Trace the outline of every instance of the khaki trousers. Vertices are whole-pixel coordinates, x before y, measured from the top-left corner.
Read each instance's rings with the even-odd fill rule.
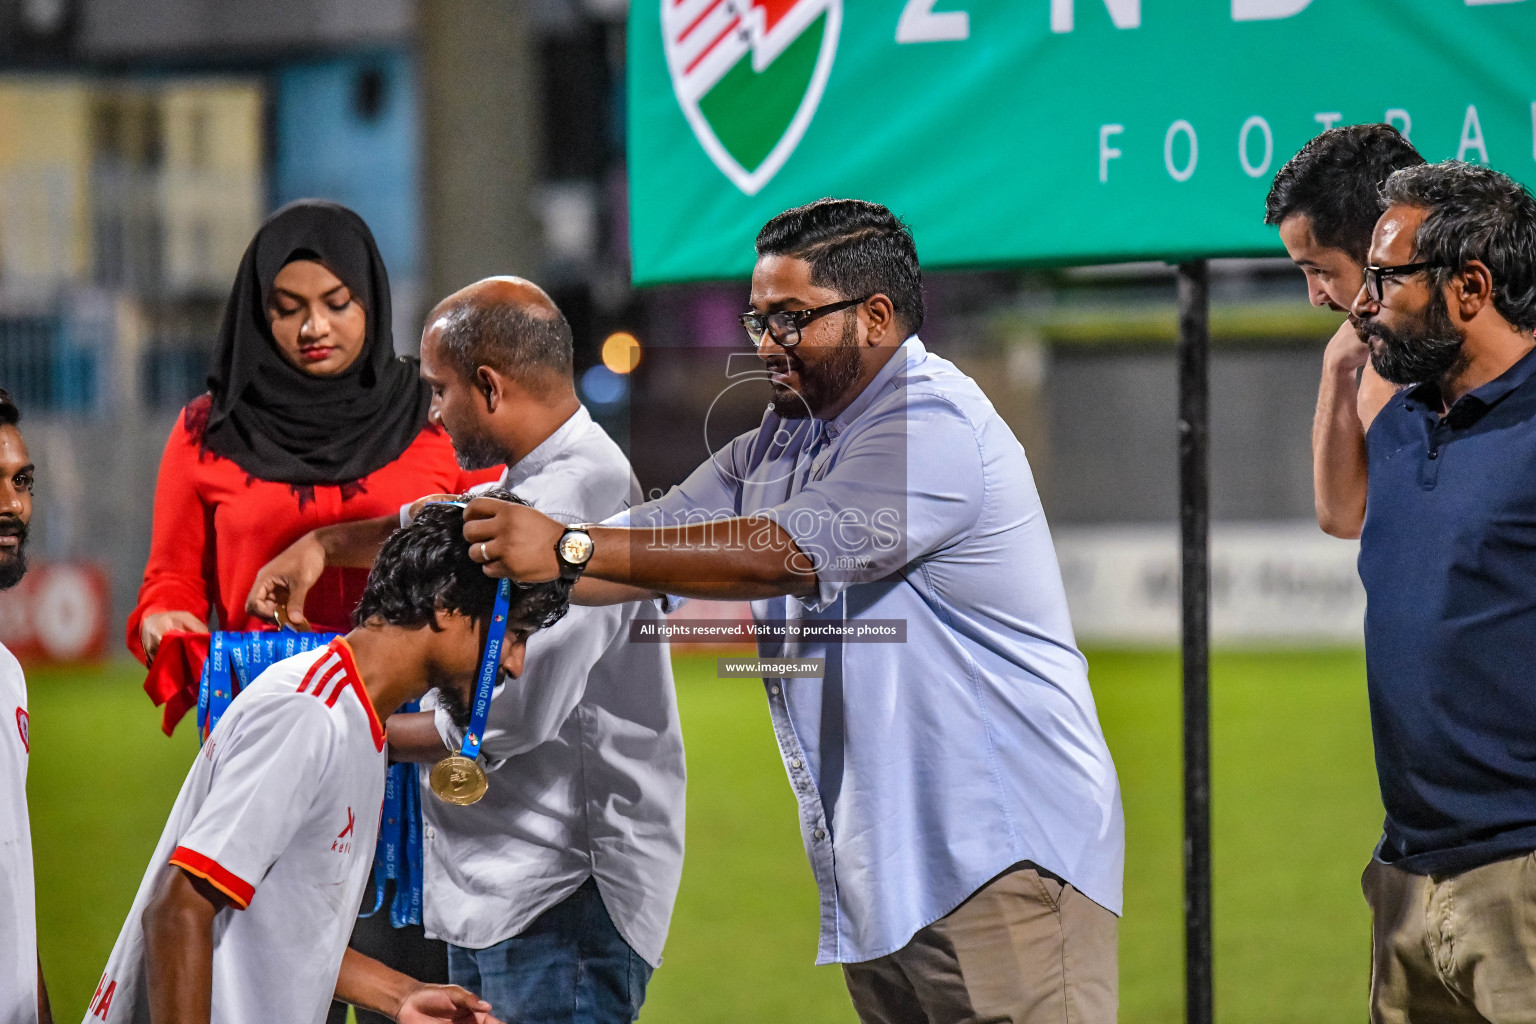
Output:
[[[1362,888],[1372,912],[1371,1022],[1379,1024],[1536,1024],[1536,853],[1495,862],[1456,875],[1439,878],[1414,875],[1372,860],[1362,876]]]
[[[1114,1024],[1118,1006],[1117,918],[1066,883],[1026,862],[993,879],[953,912],[917,933],[903,949],[872,961],[844,965],[845,978],[855,1008],[863,1024]]]

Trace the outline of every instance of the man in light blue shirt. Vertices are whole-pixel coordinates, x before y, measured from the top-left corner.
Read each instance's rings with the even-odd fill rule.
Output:
[[[886,208],[859,201],[823,200],[771,220],[758,237],[751,311],[741,317],[771,378],[772,401],[760,427],[737,438],[666,495],[595,527],[575,528],[488,498],[471,504],[464,535],[489,573],[531,580],[584,573],[577,599],[599,603],[653,593],[752,600],[762,657],[825,658],[825,677],[764,679],[773,726],[799,807],[803,840],[821,894],[818,962],[842,962],[857,1012],[865,1022],[1114,1021],[1117,1001],[1115,948],[1123,863],[1123,825],[1118,784],[1071,627],[1053,546],[1023,450],[976,384],[916,338],[923,317],[920,272],[910,234]],[[857,627],[877,621],[904,634],[902,642],[860,642]]]

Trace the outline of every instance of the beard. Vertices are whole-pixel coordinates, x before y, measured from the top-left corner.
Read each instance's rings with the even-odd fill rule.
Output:
[[[783,419],[807,418],[830,406],[858,381],[862,369],[857,334],[857,316],[847,316],[838,345],[826,351],[814,366],[807,366],[791,349],[784,357],[790,366],[799,373],[802,391],[776,384],[772,385],[771,405],[775,413]]]
[[[437,695],[437,703],[448,715],[453,724],[460,730],[467,730],[470,724],[472,716],[472,709],[457,691],[447,687],[439,687]]]
[[[446,712],[453,724],[461,731],[467,731],[471,723],[473,712],[471,704],[455,689],[450,686],[445,679],[435,683],[437,706]],[[505,685],[511,677],[504,670],[498,673],[497,685]],[[474,696],[476,683],[471,686],[470,701]]]
[[[1382,342],[1380,350],[1372,346],[1371,363],[1378,375],[1388,382],[1399,386],[1442,381],[1467,363],[1463,348],[1465,340],[1451,321],[1443,293],[1436,293],[1418,323],[1393,329],[1372,320],[1356,326],[1368,342],[1374,337]]]
[[[450,435],[458,465],[465,470],[476,470],[489,468],[503,464],[506,460],[506,456],[499,445],[487,436],[463,430]]]
[[[25,546],[29,530],[27,524],[15,516],[0,517],[0,536],[13,536],[18,538],[17,547],[13,550],[0,550],[0,590],[7,590],[19,583],[27,571]]]

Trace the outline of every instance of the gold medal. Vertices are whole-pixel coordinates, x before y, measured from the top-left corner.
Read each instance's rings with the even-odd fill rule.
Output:
[[[432,791],[443,801],[458,805],[472,805],[482,798],[488,787],[486,774],[477,761],[458,753],[436,763],[430,772],[429,781]]]
[[[287,598],[285,594],[283,599],[276,604],[276,618],[281,629],[302,632],[311,632],[311,627],[307,624],[297,624],[290,617],[287,606]]]

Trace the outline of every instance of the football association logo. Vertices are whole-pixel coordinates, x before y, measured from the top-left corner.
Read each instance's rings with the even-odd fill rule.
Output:
[[[818,107],[836,54],[842,14],[842,0],[661,0],[664,47],[674,92],[698,140],[715,165],[745,194],[754,195],[776,174],[796,148]]]

